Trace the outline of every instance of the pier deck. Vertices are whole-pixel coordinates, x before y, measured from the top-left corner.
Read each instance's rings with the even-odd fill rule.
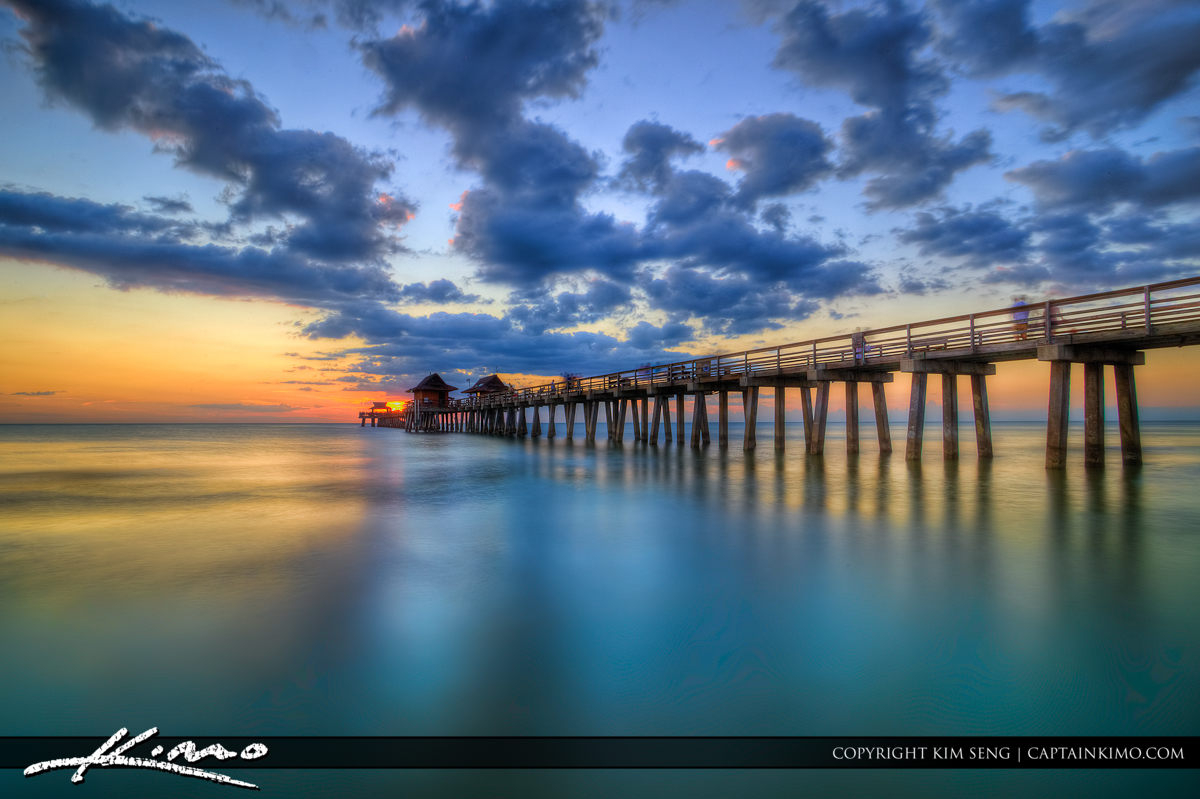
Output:
[[[1142,458],[1133,367],[1144,365],[1144,350],[1200,344],[1200,276],[1186,279],[887,327],[586,377],[567,379],[485,396],[453,400],[443,408],[413,408],[382,414],[360,413],[360,420],[373,426],[517,436],[542,435],[541,407],[549,408],[547,437],[555,437],[555,408],[564,406],[566,439],[573,438],[577,408],[583,406],[586,441],[594,441],[601,405],[604,409],[609,438],[621,443],[631,414],[634,440],[651,444],[672,443],[671,406],[676,406],[676,441],[702,447],[711,441],[706,396],[718,394],[718,444],[728,446],[728,392],[741,391],[745,427],[743,449],[755,449],[759,388],[774,389],[775,449],[784,449],[785,400],[788,388],[801,391],[806,451],[813,456],[823,452],[831,384],[844,383],[847,403],[847,449],[859,452],[858,383],[870,384],[880,452],[892,451],[887,419],[885,387],[897,372],[912,374],[905,457],[921,459],[928,375],[939,375],[943,386],[943,456],[948,459],[958,458],[957,377],[969,376],[979,457],[993,457],[986,382],[999,361],[1034,360],[1048,362],[1050,375],[1046,467],[1054,470],[1065,466],[1071,363],[1084,364],[1085,416],[1085,463],[1103,465],[1103,366],[1113,367],[1123,462],[1136,465]],[[691,434],[685,440],[685,398],[692,397]],[[526,423],[526,411],[533,411],[532,425]]]

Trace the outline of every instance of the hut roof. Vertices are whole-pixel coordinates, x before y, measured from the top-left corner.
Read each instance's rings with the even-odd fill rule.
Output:
[[[416,386],[409,389],[410,392],[421,391],[427,391],[450,392],[456,390],[456,388],[447,384],[437,373],[431,373]]]
[[[375,409],[387,409],[389,404],[385,401],[382,402],[373,402],[372,406],[374,410]]]
[[[508,387],[499,377],[497,374],[492,374],[479,380],[470,388],[463,391],[468,394],[481,393],[487,394],[507,391]]]

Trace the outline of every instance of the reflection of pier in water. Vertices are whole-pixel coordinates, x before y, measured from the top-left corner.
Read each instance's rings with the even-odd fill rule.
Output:
[[[594,442],[602,411],[610,440],[621,443],[631,422],[633,439],[651,445],[689,442],[695,448],[711,442],[707,396],[717,394],[718,445],[729,446],[729,392],[740,391],[745,425],[742,449],[755,449],[759,388],[774,389],[774,447],[784,449],[786,390],[800,390],[806,451],[813,456],[823,454],[832,383],[843,383],[846,400],[846,446],[849,454],[860,452],[858,384],[870,385],[880,453],[892,452],[884,388],[898,371],[912,374],[906,442],[906,459],[920,460],[923,444],[927,382],[931,374],[942,380],[943,454],[948,461],[959,457],[957,378],[969,377],[978,456],[989,459],[993,453],[986,378],[996,374],[996,362],[1034,359],[1050,363],[1046,468],[1063,468],[1066,460],[1071,365],[1084,365],[1084,459],[1090,466],[1104,463],[1104,366],[1113,366],[1123,463],[1138,464],[1142,458],[1134,368],[1145,363],[1144,349],[1200,344],[1200,277],[994,310],[582,378],[573,378],[521,389],[506,388],[459,399],[412,402],[402,410],[376,408],[359,414],[362,425],[508,436],[543,436],[541,408],[548,408],[545,437],[555,438],[560,405],[567,439],[573,439],[578,408],[582,407],[585,441]],[[690,431],[686,423],[686,399],[692,397]]]

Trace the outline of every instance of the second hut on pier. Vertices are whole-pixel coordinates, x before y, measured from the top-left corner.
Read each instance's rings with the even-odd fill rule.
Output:
[[[474,395],[480,397],[484,397],[509,391],[510,387],[503,382],[496,373],[480,379],[471,387],[463,391],[465,394]]]

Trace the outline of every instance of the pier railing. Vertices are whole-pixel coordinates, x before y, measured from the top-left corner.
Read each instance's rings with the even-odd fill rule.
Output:
[[[898,360],[928,354],[979,357],[1025,350],[1064,336],[1082,336],[1090,339],[1147,338],[1181,323],[1200,323],[1200,276],[1186,279],[1015,306],[876,329],[858,331],[781,345],[700,357],[598,375],[565,379],[485,396],[451,400],[446,409],[453,410],[525,402],[551,401],[588,392],[675,386],[684,383],[701,384],[748,377],[794,374],[806,369],[849,367],[893,369]]]

